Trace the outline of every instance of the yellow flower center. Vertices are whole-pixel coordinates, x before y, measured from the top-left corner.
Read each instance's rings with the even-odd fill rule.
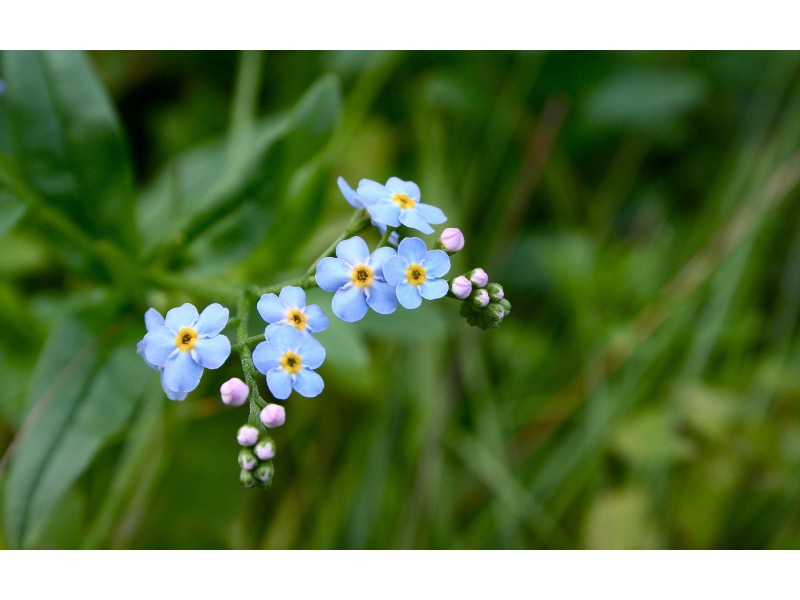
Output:
[[[373,279],[373,269],[360,263],[359,265],[355,266],[351,273],[351,280],[354,285],[360,288],[368,287],[372,285]]]
[[[301,330],[305,330],[307,323],[307,317],[301,310],[297,309],[292,309],[287,315],[287,319],[290,325],[293,325],[296,329]]]
[[[392,200],[402,209],[409,209],[414,207],[416,203],[413,199],[409,198],[407,194],[403,193],[393,193]]]
[[[426,280],[426,270],[423,266],[416,264],[410,264],[406,271],[406,278],[407,282],[415,286],[419,286],[423,284]]]
[[[175,345],[182,351],[186,352],[192,350],[195,346],[197,341],[198,335],[195,329],[186,327],[182,327],[179,331],[174,341]]]
[[[302,366],[302,357],[291,351],[286,351],[280,360],[280,366],[286,371],[291,374],[295,374],[299,372]]]

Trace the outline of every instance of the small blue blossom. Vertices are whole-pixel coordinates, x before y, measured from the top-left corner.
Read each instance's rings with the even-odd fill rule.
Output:
[[[364,204],[374,222],[390,226],[397,227],[402,224],[427,234],[434,232],[430,224],[441,224],[447,220],[443,212],[437,207],[421,203],[419,187],[414,182],[402,180],[396,177],[390,177],[385,186],[367,179],[362,179],[358,185],[357,196]]]
[[[220,367],[230,355],[231,347],[228,338],[220,333],[228,322],[229,310],[216,303],[209,305],[200,315],[193,305],[186,303],[181,306],[168,311],[163,325],[156,326],[150,329],[142,341],[145,361],[154,365],[163,365],[163,380],[165,388],[178,393],[188,393],[197,387],[204,368],[216,369]]]
[[[272,293],[263,295],[257,303],[257,309],[262,318],[269,324],[265,331],[265,337],[268,338],[278,328],[291,326],[306,335],[323,331],[328,327],[329,319],[318,305],[306,306],[306,293],[301,287],[287,286],[280,291],[279,297]]]
[[[351,188],[344,178],[340,176],[337,180],[337,183],[344,197],[350,205],[357,209],[368,209],[356,192],[356,191]],[[387,229],[387,225],[383,223],[379,223],[372,219],[371,220],[372,224],[377,228],[379,232],[383,235]],[[397,246],[399,239],[399,234],[396,232],[392,232],[389,236],[388,240],[393,246]]]
[[[268,388],[274,397],[282,400],[288,398],[293,389],[304,397],[314,397],[320,394],[325,386],[322,377],[313,370],[322,364],[325,358],[325,349],[316,339],[309,335],[303,335],[293,327],[278,327],[269,338],[257,345],[252,354],[253,363],[257,370],[266,375]]]
[[[430,300],[438,299],[446,295],[449,289],[448,283],[441,278],[450,270],[450,260],[446,252],[439,250],[428,250],[424,242],[419,238],[405,238],[400,242],[396,256],[390,258],[384,263],[383,272],[387,282],[391,285],[396,286],[396,295],[401,305],[408,309],[413,309],[420,306],[423,298]]]
[[[144,348],[144,339],[137,343],[137,352],[149,367],[159,371],[162,388],[169,400],[184,400],[188,393],[180,392],[176,392],[168,388],[164,381],[164,366],[154,364],[146,359]],[[150,308],[145,314],[145,324],[147,333],[156,328],[164,326],[164,318],[157,310]]]
[[[336,248],[336,258],[330,257],[323,258],[317,265],[315,278],[319,287],[326,291],[335,293],[332,303],[333,313],[342,320],[349,322],[358,321],[364,317],[369,307],[381,314],[390,314],[396,309],[397,301],[393,286],[388,284],[383,275],[383,264],[397,253],[393,248],[386,247],[378,248],[371,255],[365,241],[357,236],[340,242]]]

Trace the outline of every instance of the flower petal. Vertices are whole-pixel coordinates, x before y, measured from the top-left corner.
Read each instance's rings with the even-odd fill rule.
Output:
[[[306,305],[306,293],[302,288],[294,286],[285,286],[280,292],[280,299],[289,309],[300,308],[304,308]]]
[[[257,304],[257,309],[261,317],[268,323],[273,323],[286,318],[286,310],[279,298],[273,293],[262,295]]]
[[[190,352],[178,351],[169,357],[165,365],[164,374],[164,382],[167,388],[176,392],[189,392],[195,389],[199,383],[204,368],[194,360]]]
[[[285,370],[280,367],[276,367],[268,371],[266,375],[267,385],[270,391],[275,398],[282,400],[288,398],[291,393],[292,386],[291,377]]]
[[[408,264],[416,263],[420,265],[425,258],[428,251],[425,242],[419,238],[415,237],[410,238],[404,238],[400,243],[398,247],[398,255],[405,259]]]
[[[146,329],[148,332],[158,327],[164,326],[164,317],[156,310],[151,308],[145,313],[144,317]]]
[[[345,198],[350,205],[357,209],[364,208],[364,204],[360,199],[355,191],[349,185],[344,178],[340,176],[337,181],[339,188]]]
[[[433,300],[441,298],[445,296],[449,289],[448,283],[444,279],[426,280],[419,288],[419,293],[421,297],[429,300]]]
[[[144,361],[149,367],[157,370],[161,368],[147,360],[145,353],[145,347],[144,338],[137,343],[137,350],[136,348],[137,353]]]
[[[358,197],[367,205],[382,198],[391,198],[391,192],[384,186],[377,182],[363,178],[358,184],[357,193]]]
[[[444,276],[450,269],[451,264],[450,259],[446,252],[439,250],[432,250],[427,252],[421,264],[425,267],[428,279],[435,279]]]
[[[175,339],[176,333],[169,328],[164,326],[152,330],[145,335],[142,341],[144,348],[144,356],[146,361],[158,367],[163,367],[169,357],[177,348],[175,344]]]
[[[415,207],[418,213],[427,223],[434,224],[440,224],[445,222],[447,218],[441,209],[435,206],[421,203],[418,203]]]
[[[395,286],[405,279],[405,273],[408,267],[408,261],[400,256],[393,256],[383,264],[383,274],[384,278],[391,286]]]
[[[193,327],[199,315],[196,308],[191,303],[186,303],[181,306],[172,309],[167,312],[165,320],[165,326],[176,332],[182,327]]]
[[[354,236],[339,243],[336,248],[336,256],[352,266],[364,263],[368,260],[370,254],[369,249],[365,241],[360,236]]]
[[[326,351],[320,342],[311,336],[305,336],[298,350],[299,353],[302,359],[303,367],[307,367],[311,369],[317,369],[323,362],[326,355]]]
[[[218,335],[208,338],[199,338],[191,352],[192,358],[204,368],[217,369],[226,361],[230,354],[231,350],[231,345],[229,339],[223,335]]]
[[[176,392],[168,388],[165,382],[164,377],[164,370],[161,370],[160,377],[162,388],[169,400],[178,401],[186,399],[187,393],[185,392]]]
[[[270,370],[279,366],[283,353],[271,340],[259,343],[253,351],[252,356],[253,363],[257,370],[266,375]]]
[[[270,340],[282,353],[288,350],[295,351],[298,349],[302,342],[304,337],[295,327],[286,325],[278,328],[270,334]]]
[[[394,286],[382,281],[375,281],[370,288],[366,303],[376,312],[380,314],[390,314],[394,312],[398,302]]]
[[[400,207],[391,200],[379,200],[374,203],[367,205],[367,209],[373,221],[380,224],[396,227],[400,225],[399,215],[401,211]]]
[[[407,309],[416,309],[421,305],[422,299],[416,287],[411,285],[406,282],[401,282],[396,288],[396,294],[400,304]]]
[[[329,323],[329,318],[318,305],[311,305],[306,307],[304,313],[307,318],[307,331],[317,333],[325,330]]]
[[[435,230],[422,218],[420,214],[416,212],[416,209],[407,209],[400,211],[399,219],[402,224],[414,229],[421,231],[422,233],[429,234]]]
[[[369,265],[373,268],[377,275],[382,274],[383,266],[387,260],[397,254],[395,249],[388,247],[383,247],[375,250],[370,257],[369,261]]]
[[[303,368],[297,374],[292,386],[299,394],[305,397],[314,397],[319,395],[324,389],[324,382],[321,376],[312,370]]]
[[[331,257],[325,257],[317,265],[315,279],[319,287],[324,290],[330,292],[334,292],[349,282],[352,268],[348,267],[344,260]]]
[[[337,291],[332,300],[332,309],[334,314],[345,322],[354,322],[363,318],[367,311],[367,305],[365,295],[361,288],[360,289],[350,283],[348,286],[343,287]]]
[[[387,182],[386,187],[394,193],[405,193],[410,198],[416,201],[420,199],[421,194],[418,185],[412,181],[405,181],[395,177],[391,177]]]
[[[215,336],[221,332],[227,323],[229,316],[229,310],[218,303],[213,303],[206,307],[200,315],[195,325],[196,330],[200,336],[211,337]]]

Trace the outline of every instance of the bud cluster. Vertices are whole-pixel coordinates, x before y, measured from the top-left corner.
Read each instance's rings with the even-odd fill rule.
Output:
[[[238,455],[238,462],[241,469],[240,474],[240,482],[246,487],[267,487],[271,485],[274,472],[272,459],[275,455],[275,444],[271,437],[264,432],[260,432],[257,428],[251,425],[244,425],[238,430],[237,441],[243,446]]]
[[[463,301],[461,304],[460,313],[467,321],[469,325],[485,329],[496,328],[511,311],[511,304],[504,296],[503,287],[498,283],[489,281],[488,274],[481,268],[476,268],[465,274],[454,278],[450,283],[450,290],[449,295]]]

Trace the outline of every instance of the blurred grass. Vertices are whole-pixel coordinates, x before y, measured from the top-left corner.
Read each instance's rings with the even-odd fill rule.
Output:
[[[424,200],[439,205],[468,238],[466,250],[453,257],[454,273],[483,265],[504,286],[515,310],[500,329],[485,333],[467,327],[449,300],[348,325],[337,323],[319,337],[328,350],[322,397],[287,401],[288,423],[274,433],[278,448],[275,484],[267,491],[243,490],[237,482],[235,430],[247,415],[219,403],[215,389],[238,370],[234,364],[204,375],[201,386],[184,404],[166,402],[152,373],[140,365],[148,384],[123,431],[104,436],[103,447],[26,546],[38,547],[227,548],[795,548],[800,546],[800,345],[800,241],[797,185],[800,179],[800,54],[720,52],[393,53],[323,52],[212,53],[100,52],[89,57],[117,109],[133,159],[139,211],[164,231],[142,230],[146,249],[173,238],[166,251],[129,257],[165,269],[179,286],[159,286],[107,276],[117,263],[86,261],[74,241],[52,233],[52,222],[20,207],[11,190],[0,191],[0,306],[9,321],[0,349],[0,441],[7,512],[15,442],[38,399],[33,376],[45,340],[61,318],[90,315],[94,332],[123,317],[136,322],[119,339],[136,338],[145,308],[214,300],[214,288],[230,282],[264,285],[298,273],[341,231],[349,212],[334,178],[382,180],[394,175],[419,182]],[[0,103],[0,159],[18,160],[8,112]],[[185,242],[186,223],[214,223]],[[328,310],[330,296],[316,290],[310,297]]]

